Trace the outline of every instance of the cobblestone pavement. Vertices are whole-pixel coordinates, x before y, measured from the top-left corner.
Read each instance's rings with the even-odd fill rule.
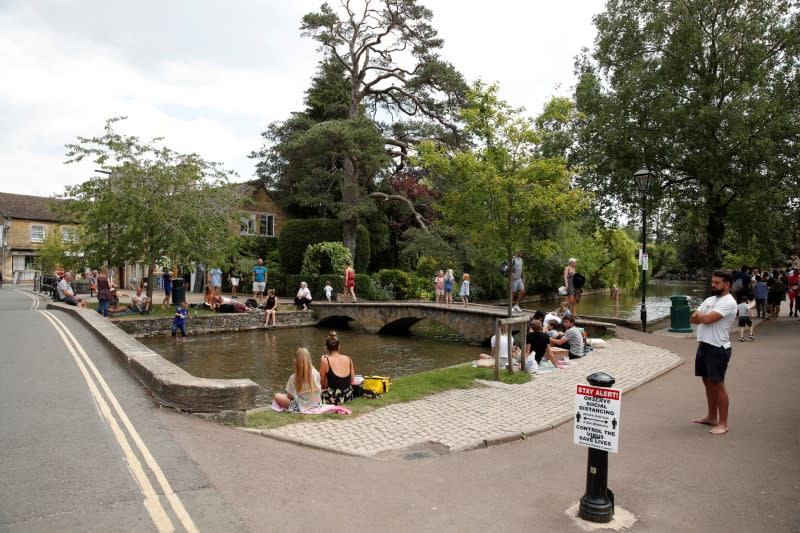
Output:
[[[484,386],[466,390],[452,390],[415,401],[390,405],[353,418],[299,423],[268,430],[251,430],[267,436],[342,453],[366,456],[388,456],[422,447],[445,448],[451,452],[461,451],[519,438],[552,428],[570,419],[574,411],[575,384],[583,382],[593,372],[604,371],[616,378],[615,387],[627,392],[682,364],[682,359],[673,352],[627,340],[611,339],[605,348],[599,348],[584,358],[572,362],[566,370],[556,369],[534,377],[530,382],[522,385],[482,382]]]

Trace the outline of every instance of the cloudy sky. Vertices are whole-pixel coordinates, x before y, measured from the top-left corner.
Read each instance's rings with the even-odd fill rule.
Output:
[[[290,112],[302,109],[303,95],[320,57],[312,40],[300,36],[299,26],[303,15],[318,8],[322,0],[140,0],[134,3],[117,0],[0,0],[0,191],[47,196],[63,192],[65,185],[80,183],[93,174],[93,163],[63,165],[66,144],[81,136],[101,135],[106,118],[123,115],[129,117],[118,130],[147,139],[163,135],[168,146],[182,152],[195,152],[238,173],[237,182],[253,178],[253,162],[245,156],[262,145],[259,133],[272,121],[285,119]],[[535,115],[552,94],[568,94],[574,84],[573,62],[582,47],[591,47],[595,33],[590,19],[604,7],[601,0],[526,1],[522,0],[420,0],[434,12],[433,24],[446,42],[441,54],[468,78],[500,83],[501,97]]]

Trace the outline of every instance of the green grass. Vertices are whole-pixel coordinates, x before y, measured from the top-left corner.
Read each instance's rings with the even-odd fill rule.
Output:
[[[390,392],[376,399],[356,398],[345,406],[353,411],[353,417],[391,404],[416,400],[432,394],[452,389],[465,389],[475,387],[475,379],[494,380],[494,369],[486,368],[474,368],[469,364],[424,372],[395,378]],[[332,419],[341,419],[341,415],[329,414],[305,416],[286,412],[276,412],[268,407],[248,416],[247,426],[262,429],[275,428],[293,423]],[[509,374],[507,370],[501,370],[500,375],[502,383],[520,384],[530,381],[530,375],[525,372],[516,372]]]
[[[148,318],[146,319],[157,318],[172,318],[175,314],[176,306],[171,304],[166,305],[158,304],[153,305],[149,314],[127,313],[118,314],[113,318],[127,319],[125,320]],[[217,315],[217,313],[206,309],[195,309],[190,307],[189,310],[192,318],[197,317]],[[93,309],[97,309],[99,303],[95,302],[89,302],[87,307]],[[130,305],[128,303],[122,305]]]

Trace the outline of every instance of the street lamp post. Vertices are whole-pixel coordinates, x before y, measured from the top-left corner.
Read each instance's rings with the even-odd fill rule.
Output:
[[[647,332],[646,290],[646,281],[647,261],[646,250],[647,228],[646,222],[647,220],[647,193],[650,186],[651,172],[644,163],[637,172],[633,176],[641,194],[642,204],[642,246],[641,269],[641,313],[642,331]]]

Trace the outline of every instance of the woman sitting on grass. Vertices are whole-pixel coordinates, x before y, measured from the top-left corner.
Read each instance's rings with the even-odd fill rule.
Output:
[[[286,385],[286,393],[276,393],[273,400],[283,408],[291,412],[303,412],[319,406],[321,399],[320,373],[313,366],[309,351],[302,347],[297,349],[294,364],[295,372],[290,377]]]
[[[320,369],[323,403],[337,405],[351,401],[353,397],[352,381],[355,375],[353,363],[350,357],[339,353],[339,341],[335,334],[331,334],[326,339],[326,348],[328,353],[321,358]]]
[[[209,286],[206,286],[206,289],[204,297],[204,303],[207,309],[211,310],[215,310],[217,306],[216,296],[214,291],[209,284]]]

